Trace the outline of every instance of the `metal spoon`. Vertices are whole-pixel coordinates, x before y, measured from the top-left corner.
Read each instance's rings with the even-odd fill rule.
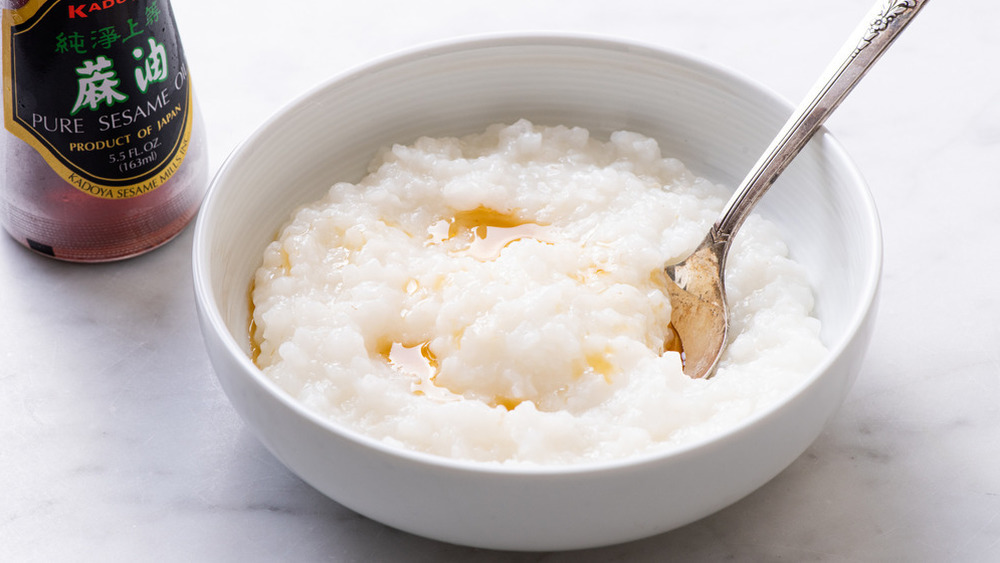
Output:
[[[671,324],[674,332],[665,344],[666,349],[681,352],[684,360],[684,373],[693,378],[710,377],[714,371],[727,341],[728,319],[724,279],[725,264],[731,241],[754,206],[835,109],[928,0],[880,0],[857,29],[771,144],[737,189],[699,247],[682,262],[666,267],[667,287],[672,307]]]

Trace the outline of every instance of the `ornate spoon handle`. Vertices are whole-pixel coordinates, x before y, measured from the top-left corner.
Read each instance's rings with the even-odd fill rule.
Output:
[[[880,0],[854,33],[817,82],[803,104],[798,107],[770,146],[740,185],[711,230],[709,235],[716,243],[727,240],[737,231],[758,201],[834,110],[928,0]]]

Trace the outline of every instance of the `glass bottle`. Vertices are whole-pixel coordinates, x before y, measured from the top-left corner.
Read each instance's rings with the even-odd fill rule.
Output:
[[[0,0],[3,11],[3,92],[4,129],[0,133],[0,222],[17,241],[37,252],[67,261],[98,262],[128,258],[156,248],[176,236],[196,213],[208,184],[206,143],[183,52],[169,0]]]

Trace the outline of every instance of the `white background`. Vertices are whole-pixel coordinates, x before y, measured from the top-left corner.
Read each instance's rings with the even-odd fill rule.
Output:
[[[110,265],[80,266],[37,257],[3,236],[0,242],[0,560],[335,561],[722,561],[1000,561],[1000,257],[997,223],[1000,206],[1000,3],[983,0],[932,1],[827,124],[865,173],[881,212],[885,239],[885,271],[880,316],[867,360],[843,408],[811,448],[786,471],[746,499],[704,520],[655,538],[598,550],[565,554],[512,554],[467,549],[410,536],[358,516],[311,489],[278,463],[237,418],[214,379],[197,326],[190,278],[191,228],[170,244],[144,257]],[[675,0],[551,1],[396,0],[267,2],[259,0],[174,0],[174,6],[208,131],[213,171],[237,143],[279,107],[328,78],[366,61],[421,43],[486,32],[557,30],[596,33],[682,50],[735,69],[796,102],[869,8],[870,0],[772,0],[699,2]]]

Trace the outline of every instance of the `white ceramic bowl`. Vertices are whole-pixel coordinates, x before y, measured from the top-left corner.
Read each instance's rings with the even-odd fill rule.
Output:
[[[488,124],[527,118],[539,124],[579,125],[600,136],[624,128],[657,138],[665,155],[677,156],[698,174],[734,187],[791,111],[789,104],[757,85],[717,66],[683,55],[620,41],[572,36],[521,35],[456,41],[392,56],[331,80],[278,113],[234,152],[215,178],[197,221],[194,251],[195,290],[205,341],[219,380],[234,407],[274,455],[314,488],[363,515],[406,531],[449,542],[498,549],[549,550],[591,547],[641,538],[689,523],[737,501],[779,473],[807,448],[842,401],[854,379],[871,332],[881,265],[881,239],[876,211],[864,181],[839,144],[825,131],[814,139],[765,198],[758,210],[780,226],[795,258],[807,267],[815,284],[822,336],[831,353],[786,400],[719,437],[672,451],[611,462],[540,468],[507,468],[441,458],[390,447],[309,412],[262,375],[250,360],[248,341],[248,286],[263,249],[296,206],[318,199],[336,180],[357,181],[380,146],[427,136],[456,135],[482,131]]]

